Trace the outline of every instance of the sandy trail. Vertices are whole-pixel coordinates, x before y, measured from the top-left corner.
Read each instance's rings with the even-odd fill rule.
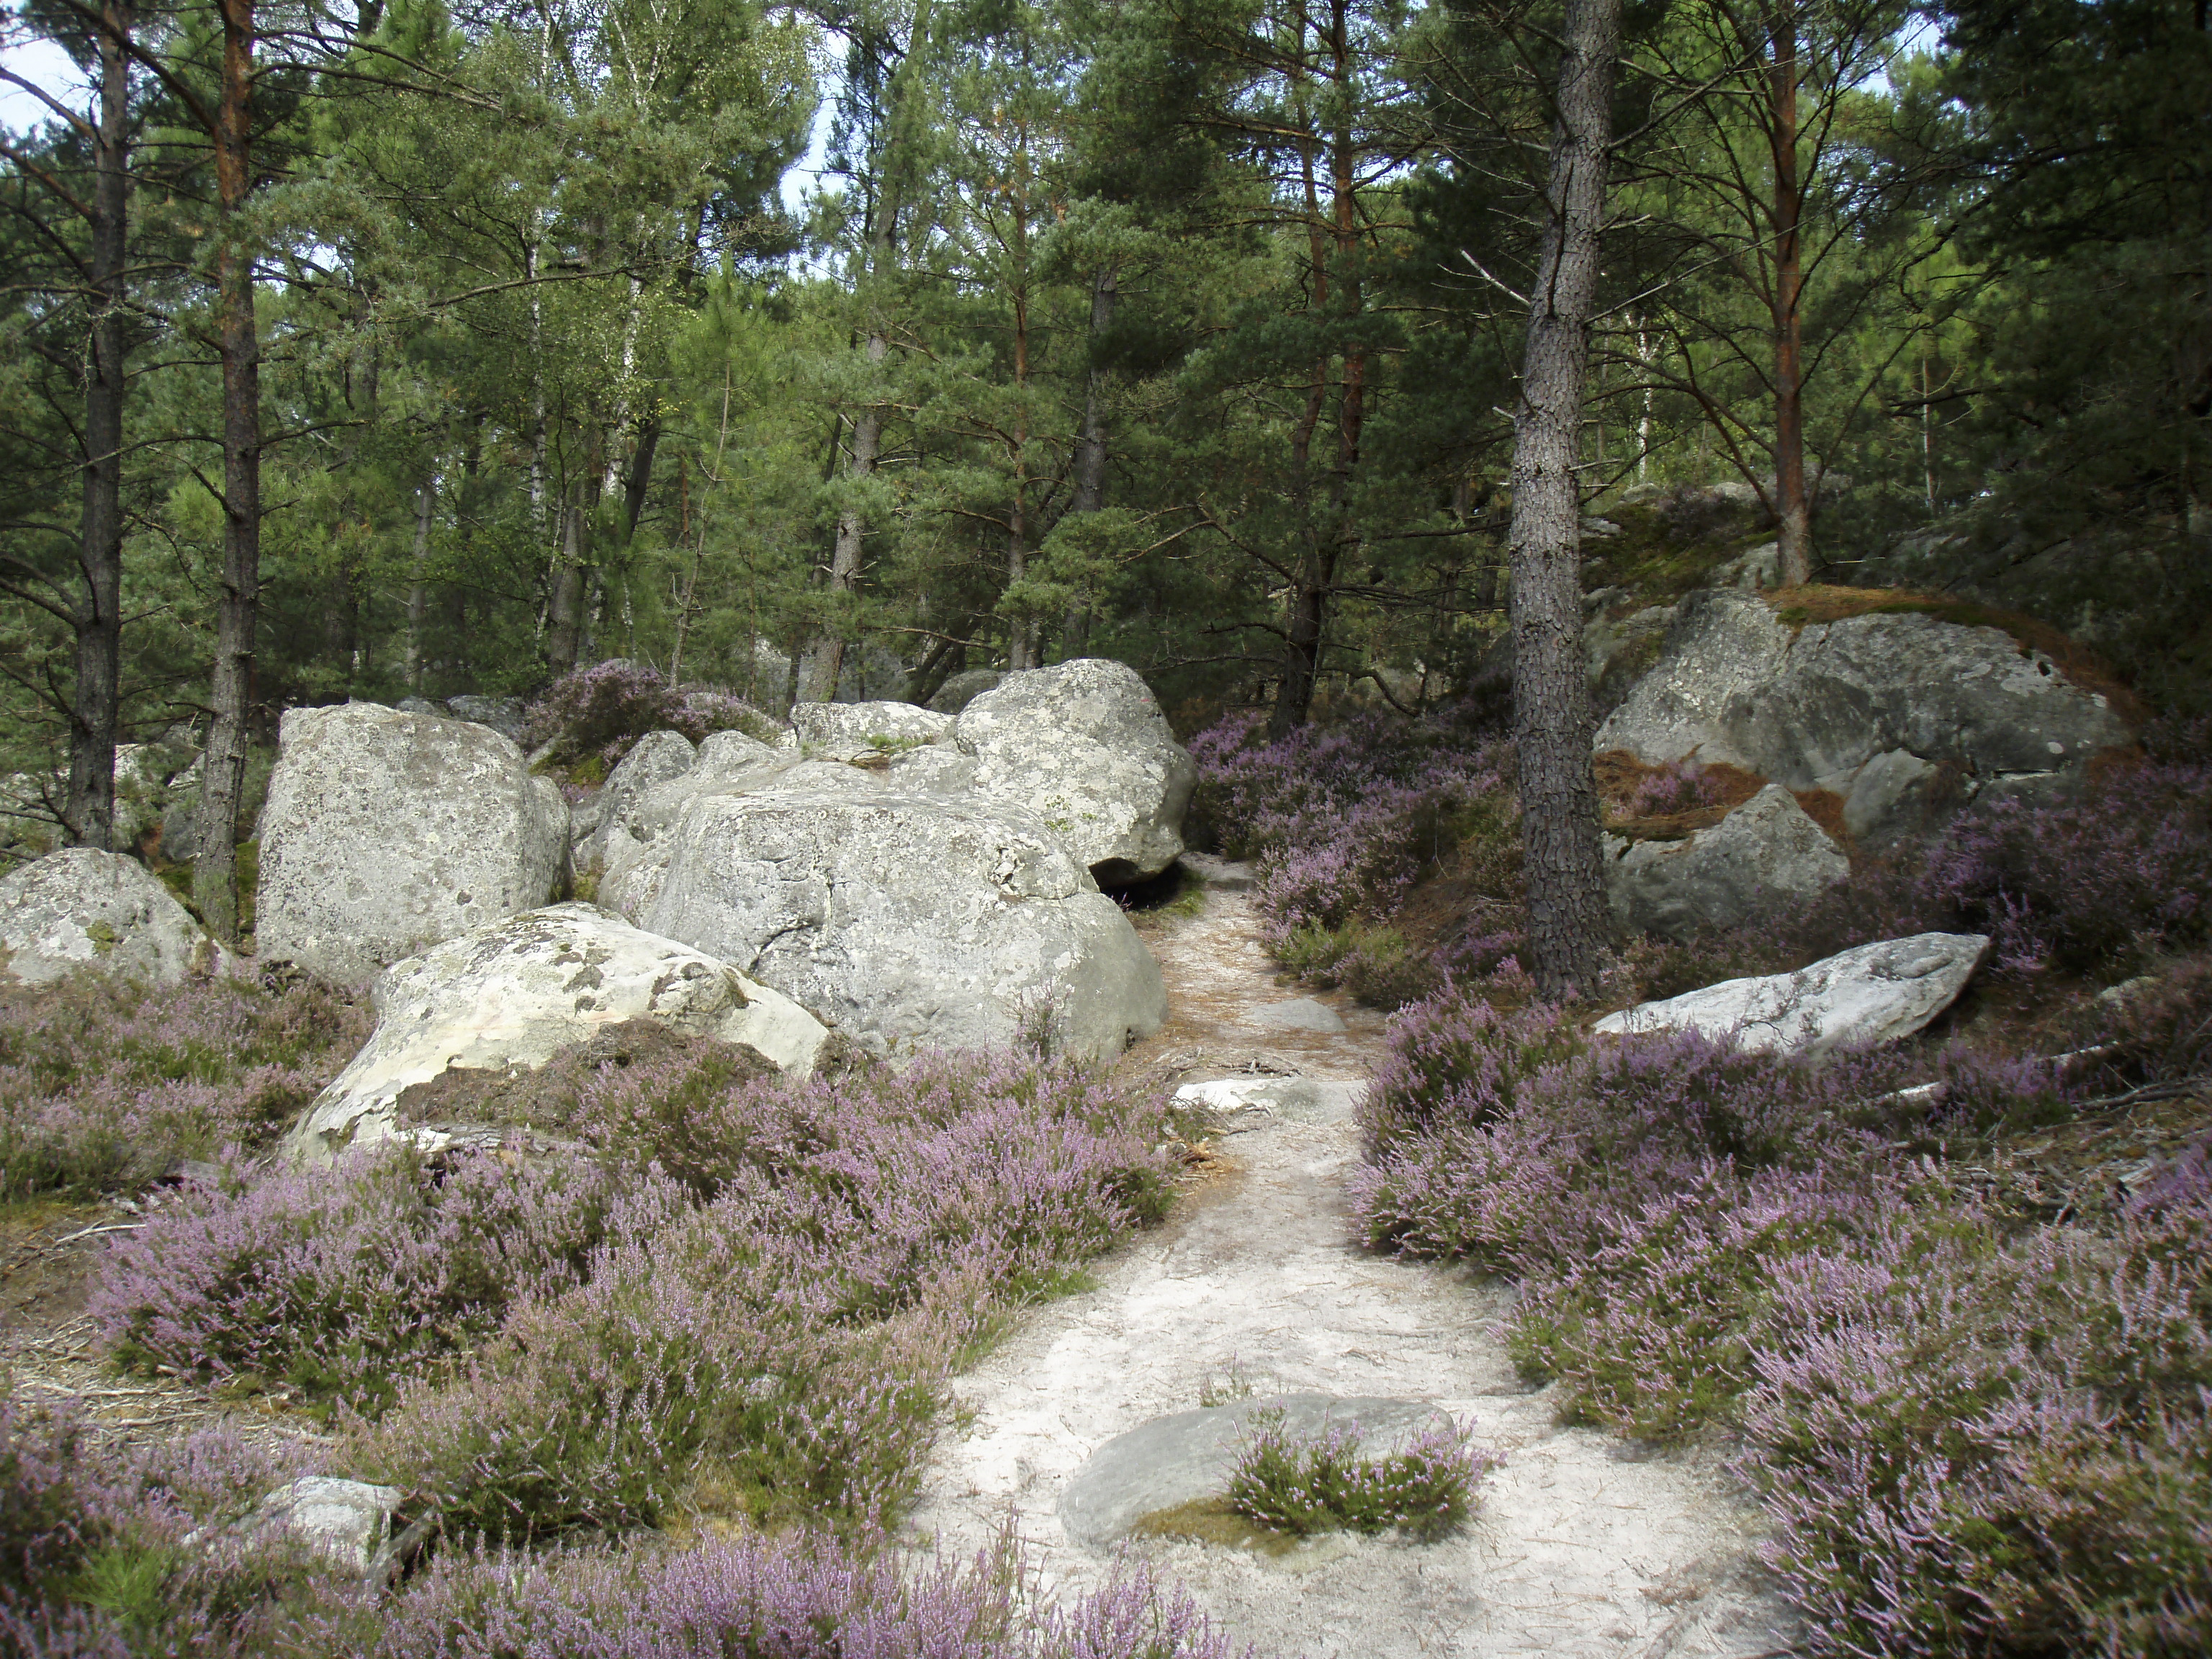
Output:
[[[1079,1592],[1111,1571],[1111,1553],[1073,1544],[1057,1513],[1061,1490],[1102,1443],[1156,1417],[1193,1409],[1236,1368],[1262,1393],[1311,1392],[1427,1401],[1473,1423],[1477,1442],[1505,1453],[1465,1532],[1435,1544],[1332,1536],[1281,1557],[1178,1540],[1140,1540],[1126,1547],[1186,1586],[1221,1627],[1267,1655],[1673,1656],[1740,1659],[1788,1648],[1790,1619],[1749,1566],[1749,1521],[1711,1453],[1648,1454],[1592,1431],[1557,1427],[1553,1397],[1518,1380],[1493,1329],[1502,1296],[1451,1270],[1393,1262],[1353,1248],[1341,1188],[1358,1156],[1356,1129],[1342,1109],[1239,1112],[1218,1143],[1231,1168],[1180,1203],[1173,1218],[1096,1264],[1097,1288],[1041,1307],[956,1386],[963,1418],[939,1445],[911,1517],[917,1540],[966,1553],[987,1545],[1012,1514],[1047,1591]],[[1277,1030],[1255,1020],[1255,1012],[1302,994],[1277,982],[1243,894],[1214,890],[1204,914],[1153,935],[1173,1000],[1170,1027],[1146,1045],[1152,1057],[1190,1066],[1186,1082],[1247,1074],[1255,1060],[1319,1080],[1364,1079],[1382,1050],[1382,1019],[1340,1005],[1342,1034]]]

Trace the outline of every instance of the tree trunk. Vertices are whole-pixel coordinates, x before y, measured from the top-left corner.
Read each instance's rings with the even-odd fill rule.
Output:
[[[1094,276],[1089,337],[1095,358],[1087,374],[1081,431],[1074,461],[1074,487],[1068,511],[1071,516],[1094,512],[1103,507],[1108,453],[1104,410],[1107,374],[1095,361],[1099,344],[1111,326],[1117,299],[1117,269],[1110,264],[1100,266]],[[1061,651],[1064,659],[1079,658],[1086,650],[1092,607],[1091,595],[1080,593],[1070,600],[1062,624]]]
[[[896,268],[900,193],[908,150],[908,128],[914,118],[911,88],[927,45],[931,0],[917,0],[906,54],[895,74],[888,99],[887,131],[879,164],[880,185],[874,222],[869,228],[865,279],[869,288],[870,318],[865,352],[872,374],[878,373],[888,358],[889,344],[883,289]],[[856,497],[839,514],[827,584],[834,616],[805,651],[805,673],[794,690],[794,701],[825,702],[834,701],[845,654],[842,618],[834,614],[858,588],[863,568],[866,512]],[[848,477],[859,484],[872,477],[879,457],[884,424],[884,407],[873,404],[853,417],[854,433]]]
[[[98,33],[101,102],[97,128],[90,281],[93,295],[86,373],[85,459],[79,557],[84,598],[76,617],[75,672],[70,711],[70,765],[63,818],[72,843],[112,851],[114,827],[114,765],[118,705],[122,519],[120,465],[125,382],[125,272],[127,253],[129,91],[126,40],[135,21],[128,5],[108,0]]]
[[[235,852],[256,645],[260,518],[258,364],[253,255],[242,220],[252,181],[251,137],[254,82],[255,0],[222,0],[223,48],[214,145],[224,244],[218,256],[218,348],[222,380],[223,564],[216,611],[216,639],[193,885],[195,900],[210,930],[228,945],[239,943],[240,908]]]
[[[406,604],[404,653],[404,676],[410,692],[419,694],[422,685],[422,631],[427,611],[427,572],[429,542],[435,497],[433,482],[427,479],[416,492],[416,513]]]
[[[840,512],[827,585],[834,605],[857,590],[861,572],[866,527],[866,513],[856,501]],[[834,702],[844,659],[845,640],[834,624],[819,633],[807,653],[804,683],[797,690],[796,701],[820,702]],[[854,417],[848,477],[858,482],[872,477],[878,454],[882,427],[881,410],[871,406]],[[866,351],[872,365],[884,362],[888,344],[881,335],[871,335]]]
[[[1779,525],[1779,575],[1784,586],[1798,586],[1810,580],[1813,562],[1811,511],[1805,476],[1802,391],[1802,297],[1804,285],[1800,231],[1802,202],[1798,151],[1799,57],[1795,13],[1785,10],[1774,16],[1769,75],[1770,135],[1773,167],[1772,216],[1776,265],[1771,318],[1775,339],[1776,453],[1775,507]]]
[[[1591,758],[1593,728],[1582,642],[1579,489],[1575,470],[1605,198],[1620,0],[1567,0],[1543,243],[1532,299],[1516,426],[1509,604],[1515,653],[1515,724],[1533,969],[1540,994],[1553,1000],[1595,989],[1608,927]]]
[[[580,501],[572,499],[564,503],[560,550],[557,555],[549,601],[549,623],[546,644],[549,672],[558,679],[576,668],[580,648],[583,603],[583,524],[585,509]],[[580,496],[583,484],[579,479],[571,492]]]

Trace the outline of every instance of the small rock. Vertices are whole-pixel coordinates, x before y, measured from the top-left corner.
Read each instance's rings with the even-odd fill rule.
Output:
[[[399,1490],[340,1478],[315,1476],[295,1480],[266,1496],[250,1524],[256,1532],[283,1532],[346,1570],[366,1575],[381,1568],[392,1518],[403,1498]]]
[[[1281,1411],[1283,1431],[1299,1438],[1311,1437],[1348,1423],[1357,1426],[1362,1455],[1372,1455],[1433,1425],[1449,1424],[1449,1414],[1425,1402],[1374,1397],[1342,1398],[1320,1394],[1291,1394],[1189,1411],[1153,1419],[1101,1444],[1067,1483],[1059,1502],[1060,1518],[1071,1540],[1093,1549],[1110,1548],[1141,1518],[1226,1492],[1239,1448],[1249,1425],[1262,1412]]]
[[[1732,1036],[1745,1051],[1824,1054],[1838,1048],[1875,1046],[1917,1033],[1957,997],[1990,951],[1987,937],[1932,933],[1856,947],[1791,974],[1733,980],[1607,1016],[1592,1026],[1596,1033],[1619,1036],[1694,1030],[1715,1039]]]
[[[1192,852],[1187,849],[1178,859],[1181,866],[1207,887],[1224,891],[1244,891],[1253,888],[1255,878],[1249,862],[1233,861],[1213,854]]]
[[[1251,1012],[1252,1022],[1270,1028],[1328,1034],[1343,1033],[1347,1027],[1334,1010],[1312,998],[1301,998],[1260,1006]]]

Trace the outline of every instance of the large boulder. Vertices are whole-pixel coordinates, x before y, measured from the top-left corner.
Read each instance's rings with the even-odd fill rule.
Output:
[[[1001,684],[1006,677],[1005,671],[971,668],[949,676],[929,699],[927,705],[931,709],[950,715],[957,715],[978,696]]]
[[[799,703],[791,710],[791,726],[782,738],[787,746],[798,747],[809,755],[841,759],[871,754],[885,754],[941,741],[950,734],[955,723],[951,717],[904,702],[879,701],[859,702]]]
[[[1856,947],[1794,973],[1733,980],[1607,1016],[1592,1026],[1595,1032],[1619,1036],[1694,1030],[1713,1038],[1730,1036],[1745,1050],[1823,1054],[1838,1048],[1873,1046],[1898,1040],[1918,1031],[1957,998],[1988,953],[1990,940],[1982,936],[1931,933]]]
[[[1009,675],[1001,684],[975,697],[958,715],[953,741],[977,763],[972,787],[981,795],[1036,816],[1103,884],[1125,884],[1164,872],[1183,849],[1179,830],[1195,782],[1195,765],[1175,739],[1148,685],[1127,665],[1103,659],[1078,659],[1054,666]]]
[[[569,811],[554,784],[530,774],[518,746],[486,726],[361,703],[286,711],[262,825],[257,940],[264,959],[290,959],[340,982],[365,983],[385,967],[434,944],[544,903],[567,871]]]
[[[610,836],[624,832],[621,827],[630,808],[650,790],[690,774],[697,761],[698,750],[690,740],[679,732],[665,730],[651,732],[638,741],[608,776],[593,803],[594,821],[588,834],[577,832],[578,868],[602,868]]]
[[[2132,732],[2103,694],[2074,683],[2053,659],[1996,628],[1964,625],[1915,611],[1873,612],[1794,627],[1762,596],[1705,589],[1681,600],[1659,661],[1606,720],[1595,739],[1598,750],[1624,750],[1650,764],[1686,759],[1733,763],[1794,789],[1861,795],[1853,833],[1877,840],[1920,823],[1932,804],[1929,788],[1940,773],[1957,780],[1960,799],[1994,783],[2008,787],[2063,781],[2100,752],[2132,742]],[[1900,756],[1926,769],[1918,780],[1899,787]],[[1881,758],[1884,768],[1863,792],[1868,767]]]
[[[812,765],[750,793],[700,793],[684,804],[641,926],[723,959],[818,1012],[871,1052],[888,1054],[922,1046],[999,1047],[1048,1031],[1061,1047],[1091,1057],[1109,1057],[1164,1019],[1166,994],[1157,966],[1122,913],[1044,824],[1009,807],[908,793],[850,768]]]
[[[1622,927],[1680,937],[1702,927],[1733,927],[1816,896],[1850,876],[1850,860],[1786,788],[1770,783],[1716,823],[1675,840],[1630,840],[1611,835],[1605,838],[1605,868],[1609,901],[1615,919]]]
[[[670,838],[685,805],[701,795],[749,792],[801,764],[799,750],[775,748],[738,732],[711,734],[700,745],[691,768],[633,795],[618,811],[604,815],[599,844],[601,872],[598,891],[599,902],[633,921],[649,908],[672,849]]]
[[[745,1044],[789,1075],[809,1073],[828,1032],[806,1010],[696,950],[641,931],[596,906],[571,902],[491,923],[390,968],[372,993],[378,1024],[368,1044],[311,1105],[286,1138],[285,1153],[298,1163],[325,1162],[345,1150],[400,1133],[397,1108],[403,1091],[452,1071],[536,1069],[608,1026],[643,1019],[678,1032]]]
[[[526,732],[526,705],[521,698],[463,695],[447,698],[446,707],[454,718],[486,726],[519,744]]]
[[[155,876],[132,859],[85,847],[56,852],[0,878],[0,981],[38,985],[86,970],[167,985],[226,967],[226,955]]]

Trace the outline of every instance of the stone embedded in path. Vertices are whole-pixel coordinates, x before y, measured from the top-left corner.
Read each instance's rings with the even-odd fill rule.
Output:
[[[1362,1455],[1373,1456],[1431,1426],[1450,1423],[1449,1414],[1425,1402],[1374,1397],[1340,1397],[1321,1394],[1292,1394],[1185,1412],[1154,1419],[1103,1443],[1079,1469],[1061,1492],[1058,1511],[1072,1541],[1093,1549],[1109,1547],[1146,1516],[1226,1493],[1241,1442],[1259,1413],[1280,1410],[1284,1431],[1302,1440],[1349,1424],[1358,1428]]]
[[[1334,1009],[1312,998],[1301,998],[1261,1006],[1252,1011],[1250,1023],[1277,1029],[1327,1034],[1341,1034],[1347,1027]]]
[[[1591,1028],[1599,1034],[1629,1035],[1694,1030],[1715,1039],[1733,1035],[1741,1048],[1751,1052],[1796,1052],[1816,1055],[1840,1048],[1869,1046],[1896,1041],[1920,1030],[1959,995],[1988,953],[1990,943],[1985,936],[1931,933],[1856,947],[1794,973],[1729,981],[1607,1016]]]
[[[1234,1078],[1187,1085],[1177,1089],[1175,1098],[1206,1106],[1218,1112],[1231,1113],[1256,1109],[1298,1123],[1320,1124],[1347,1121],[1355,1115],[1359,1101],[1370,1086],[1365,1081],[1329,1081],[1297,1077]]]
[[[1250,863],[1233,860],[1212,854],[1186,851],[1180,856],[1179,862],[1184,870],[1206,887],[1229,891],[1249,890],[1255,884],[1255,874]]]

